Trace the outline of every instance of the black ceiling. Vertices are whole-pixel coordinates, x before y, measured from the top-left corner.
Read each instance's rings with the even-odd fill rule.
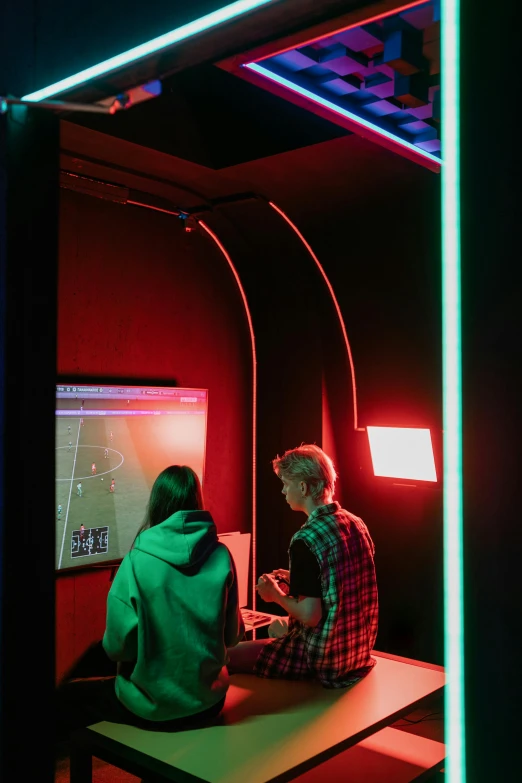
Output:
[[[348,131],[303,109],[297,107],[208,63],[169,77],[163,81],[163,95],[114,115],[75,114],[66,117],[73,122],[113,136],[215,169],[220,169],[349,135]]]

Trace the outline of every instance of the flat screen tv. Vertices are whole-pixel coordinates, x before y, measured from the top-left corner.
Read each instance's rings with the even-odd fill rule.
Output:
[[[137,532],[143,521],[152,484],[162,469],[173,464],[189,465],[198,475],[203,485],[205,456],[208,390],[151,386],[106,385],[102,382],[84,384],[72,383],[58,383],[56,387],[56,436],[55,440],[56,490],[56,569],[61,570],[119,561],[129,550]]]

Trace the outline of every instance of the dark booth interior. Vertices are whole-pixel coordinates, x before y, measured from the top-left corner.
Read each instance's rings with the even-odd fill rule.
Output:
[[[258,575],[287,565],[289,540],[302,522],[286,505],[270,461],[277,455],[304,442],[318,444],[333,458],[338,474],[335,499],[366,522],[375,543],[379,598],[378,651],[439,666],[444,665],[441,281],[441,166],[428,162],[318,108],[238,73],[252,51],[258,60],[291,46],[313,59],[307,80],[324,96],[333,77],[324,71],[334,54],[319,58],[305,39],[328,35],[325,53],[342,44],[360,65],[341,78],[351,91],[356,81],[361,106],[373,106],[366,93],[372,83],[359,69],[374,66],[383,49],[372,15],[399,13],[399,3],[277,2],[200,37],[196,46],[187,41],[66,91],[57,98],[90,106],[155,79],[161,82],[160,93],[110,115],[63,108],[32,110],[27,122],[14,106],[12,118],[25,126],[9,164],[33,190],[15,191],[9,227],[24,230],[13,216],[18,208],[41,232],[41,266],[27,286],[39,287],[47,264],[51,292],[31,313],[24,303],[27,330],[18,339],[33,346],[35,374],[47,372],[42,405],[54,412],[54,382],[165,386],[209,390],[203,493],[220,533],[252,533],[249,607],[256,600],[252,586]],[[103,29],[94,29],[92,14],[73,21],[58,9],[36,27],[39,39],[24,80],[20,53],[13,53],[5,72],[18,96],[62,78],[64,71],[73,73],[211,11],[216,4],[200,2],[197,13],[151,4],[144,20],[131,9],[120,19],[111,5]],[[54,649],[55,683],[104,634],[107,598],[117,563],[86,563],[54,574]],[[430,431],[436,475],[434,482],[375,475],[366,427],[424,428]],[[424,37],[425,83],[403,87],[400,100],[379,92],[399,111],[418,110],[408,141],[436,151],[440,119],[435,116],[441,59],[433,53],[439,23],[437,2],[426,2],[432,16],[417,25]],[[355,44],[331,39],[335,20],[346,27],[351,16],[373,38],[354,54]],[[54,499],[49,492],[38,524],[52,528]],[[34,236],[24,236],[18,253],[39,248]],[[391,64],[406,79],[403,51]],[[398,23],[391,33],[402,35],[415,19]],[[32,52],[31,36],[20,22],[21,38]],[[47,559],[54,557],[55,540],[44,544]],[[37,444],[27,422],[21,437]],[[136,531],[146,510],[135,508]],[[90,48],[75,45],[72,28]],[[52,423],[41,437],[53,443]],[[257,598],[257,610],[275,611]],[[32,376],[25,366],[21,377],[28,384]],[[44,475],[54,484],[53,464]],[[436,704],[440,732],[443,706]],[[42,596],[50,584],[42,577]],[[429,104],[430,116],[418,109]]]
[[[243,298],[225,257],[205,230],[186,231],[178,216],[111,199],[110,187],[88,194],[89,178],[126,188],[139,185],[142,200],[160,198],[188,211],[195,207],[228,252],[239,275],[252,320],[257,367],[256,456],[258,573],[268,571],[287,561],[288,542],[297,525],[294,514],[283,506],[270,459],[304,441],[322,444],[335,461],[339,474],[337,500],[367,521],[376,542],[381,611],[378,649],[441,664],[442,519],[440,481],[434,486],[378,481],[371,468],[366,432],[355,430],[351,368],[334,302],[312,256],[286,221],[269,205],[269,199],[293,221],[316,254],[336,294],[352,352],[356,388],[358,425],[428,427],[439,450],[441,425],[439,318],[439,177],[352,134],[259,158],[248,144],[236,155],[253,159],[217,170],[65,121],[61,124],[62,172],[58,304],[58,375],[64,378],[159,378],[183,386],[210,389],[204,490],[206,502],[221,532],[252,529],[252,343]],[[109,568],[58,576],[57,607],[71,618],[71,628],[60,622],[57,643],[58,674],[102,632]],[[410,563],[409,545],[418,553],[415,564]],[[234,128],[235,115],[223,119]],[[275,112],[281,99],[271,98]]]

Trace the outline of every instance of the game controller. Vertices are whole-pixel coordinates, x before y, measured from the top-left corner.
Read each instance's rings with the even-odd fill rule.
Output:
[[[273,575],[275,580],[278,584],[285,584],[289,588],[290,584],[288,580],[280,576]],[[259,577],[258,581],[258,585],[261,581],[261,577]]]

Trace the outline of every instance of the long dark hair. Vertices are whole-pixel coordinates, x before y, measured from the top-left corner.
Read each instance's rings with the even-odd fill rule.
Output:
[[[200,510],[204,508],[201,485],[197,474],[188,466],[173,465],[168,467],[161,472],[154,482],[147,507],[145,519],[136,536],[133,545],[141,532],[146,529],[161,523],[178,511]]]

